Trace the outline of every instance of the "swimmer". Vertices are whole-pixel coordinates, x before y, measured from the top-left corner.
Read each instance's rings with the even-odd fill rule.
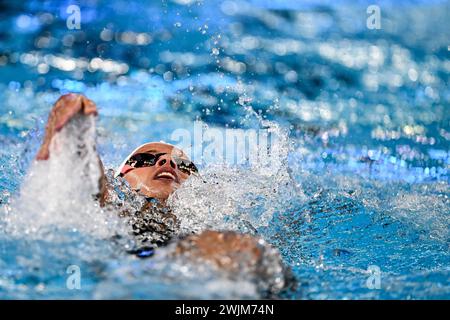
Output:
[[[160,232],[159,237],[152,236],[152,242],[160,245],[169,241],[172,235],[165,235],[160,225],[169,225],[168,220],[173,224],[176,219],[169,211],[153,211],[147,209],[154,205],[165,208],[167,199],[174,192],[191,176],[198,174],[198,169],[183,151],[170,144],[158,142],[149,142],[138,147],[126,157],[113,175],[104,172],[104,168],[100,157],[97,155],[101,176],[98,182],[98,194],[96,195],[101,206],[107,206],[114,202],[113,179],[121,179],[125,181],[134,193],[142,196],[148,201],[139,211],[142,218],[135,221],[136,229],[135,235],[139,235],[143,229]],[[174,255],[186,257],[192,261],[202,260],[210,263],[212,267],[233,274],[238,273],[242,266],[256,274],[266,272],[268,267],[277,269],[279,274],[285,269],[277,251],[262,240],[256,237],[229,231],[224,232],[208,230],[199,234],[191,235],[177,240]],[[74,117],[94,117],[98,115],[95,103],[82,95],[74,94],[67,94],[60,97],[55,104],[49,115],[44,138],[35,158],[39,161],[44,161],[52,157],[51,151],[56,152],[57,148],[50,148],[55,137]],[[284,279],[274,281],[278,291],[285,285]],[[267,260],[271,262],[271,266],[262,267]],[[174,228],[166,228],[170,231]]]

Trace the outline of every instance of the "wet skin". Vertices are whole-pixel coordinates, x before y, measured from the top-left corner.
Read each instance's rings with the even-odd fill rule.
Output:
[[[178,243],[176,254],[183,254],[192,250],[191,259],[202,258],[229,272],[237,272],[236,263],[245,261],[248,266],[254,266],[262,255],[257,244],[258,238],[233,232],[206,231],[187,238]],[[182,151],[174,146],[162,143],[148,143],[137,150],[134,154],[143,153],[163,154],[158,159],[154,165],[138,168],[124,167],[123,176],[134,190],[149,197],[155,197],[163,202],[190,176],[178,168],[174,158],[189,159]],[[52,139],[75,115],[97,116],[97,110],[95,104],[84,96],[75,94],[65,94],[58,99],[50,113],[42,145],[36,156],[36,160],[45,161],[50,157],[49,147]],[[101,205],[105,204],[107,192],[106,178],[102,176],[99,181],[99,200]],[[103,173],[103,164],[98,156],[99,168]]]

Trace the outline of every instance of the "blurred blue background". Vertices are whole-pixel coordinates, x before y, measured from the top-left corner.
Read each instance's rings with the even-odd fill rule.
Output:
[[[303,282],[298,290],[286,296],[292,298],[449,298],[449,234],[450,98],[449,86],[450,52],[449,1],[300,1],[264,0],[232,1],[159,0],[149,1],[86,1],[0,1],[0,176],[1,202],[6,203],[17,190],[39,143],[50,106],[62,92],[82,92],[96,102],[100,108],[99,130],[99,150],[108,167],[114,167],[135,145],[150,140],[170,140],[170,134],[178,127],[191,129],[194,120],[201,120],[211,126],[245,128],[256,124],[244,121],[248,105],[265,119],[273,120],[289,131],[292,147],[289,162],[293,176],[312,201],[289,212],[280,212],[270,230],[259,231],[281,250],[284,258]],[[387,273],[381,290],[368,290],[364,285],[366,268],[373,263]],[[81,14],[80,29],[69,29],[67,7],[78,4]],[[369,29],[367,7],[378,4],[381,14],[380,29]],[[4,248],[4,257],[13,255]],[[313,220],[305,223],[305,214]]]

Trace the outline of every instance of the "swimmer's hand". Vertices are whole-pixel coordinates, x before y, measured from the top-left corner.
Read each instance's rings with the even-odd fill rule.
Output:
[[[196,235],[189,236],[178,243],[175,252],[176,255],[185,255],[192,259],[199,259],[213,263],[218,268],[233,272],[238,272],[242,267],[253,268],[258,264],[262,256],[262,246],[258,243],[258,239],[252,236],[229,231],[227,232],[221,232],[208,230]]]
[[[36,160],[47,160],[49,157],[49,149],[51,141],[54,135],[59,131],[78,113],[85,115],[97,115],[97,111],[95,103],[81,95],[71,93],[61,96],[55,103],[50,113],[46,127],[44,140],[36,156]]]

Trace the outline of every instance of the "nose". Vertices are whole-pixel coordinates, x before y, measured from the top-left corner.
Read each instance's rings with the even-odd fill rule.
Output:
[[[175,163],[170,155],[171,154],[165,154],[160,157],[157,162],[157,166],[161,167],[166,165],[170,165],[173,169],[177,169],[177,167],[176,163]]]

